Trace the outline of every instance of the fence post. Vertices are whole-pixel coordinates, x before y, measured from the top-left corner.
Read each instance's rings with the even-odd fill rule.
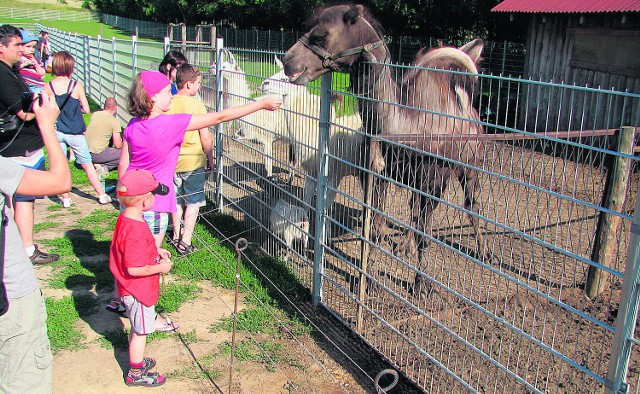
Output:
[[[506,64],[507,48],[507,41],[504,41],[503,44],[503,53],[501,71],[501,75],[508,75],[505,71]]]
[[[215,126],[216,148],[216,167],[215,172],[216,180],[215,201],[218,212],[223,213],[223,200],[222,202],[223,181],[223,122]],[[223,101],[223,96],[224,82],[222,79],[222,72],[221,67],[216,67],[216,84],[215,88],[216,98],[215,106],[217,112],[222,109]],[[224,40],[220,38],[216,40],[216,65],[220,64],[221,56],[224,45]]]
[[[332,73],[330,72],[322,75],[321,83],[318,150],[317,157],[319,157],[318,166],[316,190],[315,223],[314,254],[312,300],[315,306],[319,305],[323,298],[322,289],[324,270],[324,251],[326,214],[326,183],[328,167],[328,145],[330,133],[331,111],[331,97]]]
[[[640,199],[637,199],[631,226],[631,235],[628,250],[628,254],[620,298],[619,308],[616,321],[610,359],[605,387],[605,394],[627,393],[627,384],[626,379],[634,332],[640,304],[640,264]]]
[[[98,35],[97,38],[97,54],[98,60],[97,58],[98,66],[97,64],[98,69],[98,73],[102,74],[102,35]],[[103,89],[103,85],[102,80],[103,82],[104,78],[98,78],[98,87],[99,93],[98,91],[99,102],[102,103],[105,97],[104,98]]]
[[[174,39],[174,32],[173,30],[174,24],[169,24],[168,26],[168,30],[167,35],[170,41]],[[165,53],[167,53],[166,46],[166,36],[165,39]]]
[[[137,36],[133,34],[132,39],[132,72],[133,70],[132,78],[133,76],[134,78],[137,73]]]
[[[213,25],[210,25],[211,33],[210,40],[211,50],[209,51],[210,55],[208,67],[210,69],[213,64],[217,64],[217,60],[216,55],[217,54],[216,49],[217,36],[216,29],[215,25],[211,24]],[[208,71],[209,75],[211,71]]]
[[[91,56],[89,40],[89,36],[84,34],[83,39],[84,43],[83,48],[84,46],[83,53],[83,65],[84,63],[83,72],[84,85],[86,88],[86,93],[90,98],[92,91],[89,68],[90,69]]]
[[[164,48],[163,46],[164,52],[162,52],[166,55],[169,52],[170,48],[170,43],[171,37],[164,37]]]
[[[603,266],[609,267],[615,255],[622,220],[620,216],[601,212],[592,256],[593,261]],[[603,207],[614,212],[620,212],[624,205],[628,188],[628,183],[631,166],[631,159],[616,154],[610,167],[605,192],[605,198]],[[593,300],[604,290],[606,283],[606,273],[591,264],[588,269],[585,289],[588,297]],[[625,155],[633,155],[635,131],[635,127],[622,127],[618,134],[618,152]]]
[[[182,34],[181,41],[181,51],[184,53],[186,53],[186,49],[187,33],[187,28],[185,23],[182,23],[180,24],[181,28],[181,36]]]
[[[116,42],[116,38],[112,36],[112,62],[113,84],[113,97],[117,99],[118,99],[117,92],[117,75],[116,68],[117,70],[116,63],[117,60],[116,55],[116,48],[117,50]]]

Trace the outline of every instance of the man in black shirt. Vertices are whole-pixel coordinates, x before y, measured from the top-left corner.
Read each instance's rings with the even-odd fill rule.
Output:
[[[10,25],[1,25],[0,30],[0,82],[3,86],[0,90],[0,117],[6,120],[8,116],[14,115],[18,118],[16,127],[0,132],[0,155],[9,158],[27,168],[45,170],[45,159],[43,149],[44,144],[33,113],[29,113],[29,100],[25,100],[26,95],[32,94],[14,66],[20,62],[23,51],[21,34],[18,29]],[[58,260],[59,256],[55,254],[50,254],[40,251],[33,241],[34,209],[35,197],[13,194],[14,218],[20,232],[24,247],[33,264],[45,264]]]

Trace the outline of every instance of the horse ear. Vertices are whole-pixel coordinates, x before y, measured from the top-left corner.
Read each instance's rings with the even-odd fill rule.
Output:
[[[278,57],[277,55],[274,56],[275,62],[275,63],[278,67],[280,70],[284,69],[283,63],[282,62]]]
[[[484,41],[478,38],[461,47],[460,50],[466,53],[477,63],[480,59],[481,53],[484,47]]]
[[[344,15],[343,19],[346,24],[355,24],[359,18],[363,16],[364,9],[362,5],[356,5],[352,7],[351,7]]]

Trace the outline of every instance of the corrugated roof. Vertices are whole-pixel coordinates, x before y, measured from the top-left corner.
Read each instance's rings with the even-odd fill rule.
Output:
[[[504,0],[491,10],[495,12],[511,12],[534,13],[590,13],[613,12],[640,12],[640,0]]]

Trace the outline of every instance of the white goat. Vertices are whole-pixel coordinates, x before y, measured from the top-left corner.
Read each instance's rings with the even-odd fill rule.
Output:
[[[261,86],[263,90],[270,93],[283,95],[284,99],[283,108],[287,118],[289,138],[294,146],[295,156],[298,163],[306,173],[303,198],[307,211],[311,205],[316,188],[316,183],[318,166],[319,120],[320,97],[309,92],[306,86],[295,85],[288,82],[288,78],[284,73],[282,64],[276,56],[276,63],[279,67],[280,71],[264,81]],[[336,191],[342,179],[347,176],[359,174],[356,166],[362,166],[361,152],[362,136],[358,131],[362,125],[361,117],[357,114],[336,118],[335,110],[331,107],[331,115],[330,137],[328,143],[328,151],[330,155],[337,158],[329,161],[326,197],[326,204],[327,210],[332,206],[336,196]],[[330,240],[330,223],[326,222],[325,231],[325,240]],[[349,165],[341,161],[354,164]]]
[[[290,251],[293,247],[294,240],[299,239],[302,243],[302,252],[305,253],[308,244],[309,222],[307,212],[302,207],[294,206],[282,199],[278,199],[275,205],[272,209],[269,226],[274,235],[284,240],[287,247],[286,253],[284,254],[287,258]]]
[[[245,116],[235,123],[239,128],[233,138],[237,140],[247,139],[260,143],[263,147],[265,172],[268,178],[273,175],[273,144],[276,140],[287,137],[288,133],[284,111],[259,111]],[[247,82],[246,75],[237,63],[233,55],[230,51],[225,50],[226,60],[222,62],[221,67],[223,77],[225,81],[225,90],[228,94],[228,106],[233,107],[245,104],[249,101],[252,93]]]

